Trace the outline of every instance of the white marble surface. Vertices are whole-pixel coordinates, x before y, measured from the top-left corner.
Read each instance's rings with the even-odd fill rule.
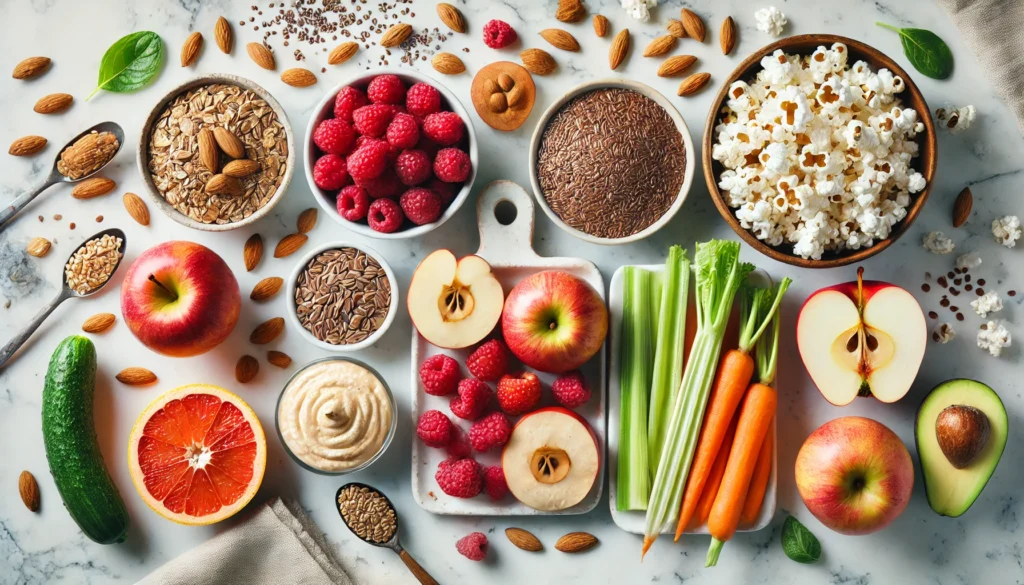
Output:
[[[639,539],[612,526],[605,499],[594,512],[578,518],[523,519],[435,517],[419,509],[409,495],[410,428],[403,424],[389,453],[372,468],[353,477],[384,489],[399,506],[407,548],[443,583],[797,583],[801,584],[1020,583],[1024,572],[1024,538],[1020,454],[1024,446],[1024,403],[1019,384],[1021,353],[1017,344],[1000,360],[973,347],[974,316],[969,314],[958,339],[945,346],[931,345],[912,393],[895,406],[862,399],[845,409],[829,406],[812,386],[795,354],[792,322],[801,301],[816,288],[853,278],[854,268],[815,272],[794,270],[746,251],[746,258],[795,281],[787,300],[780,380],[780,511],[769,529],[735,538],[726,548],[718,569],[702,569],[707,537],[688,537],[679,546],[660,541],[641,565]],[[41,134],[56,143],[35,159],[0,156],[0,203],[41,181],[62,141],[95,122],[112,119],[122,124],[130,138],[108,173],[119,183],[116,194],[88,201],[72,200],[68,188],[52,187],[0,241],[4,273],[0,275],[0,340],[10,337],[58,287],[62,262],[81,239],[105,227],[119,226],[128,233],[128,261],[150,245],[173,238],[198,241],[218,251],[234,270],[245,292],[261,277],[287,274],[295,260],[266,258],[255,273],[243,271],[241,244],[255,230],[272,244],[291,230],[298,212],[315,204],[300,174],[275,212],[252,229],[209,235],[187,230],[156,211],[149,229],[131,222],[120,204],[120,193],[143,190],[134,162],[135,137],[153,101],[175,84],[197,73],[231,71],[263,83],[284,105],[300,140],[311,108],[329,87],[377,60],[379,49],[359,52],[359,63],[329,69],[314,88],[293,89],[251,63],[241,48],[258,35],[237,25],[255,2],[8,0],[0,3],[3,18],[0,53],[5,71],[26,55],[52,56],[53,70],[33,83],[0,82],[0,136],[7,143],[24,134]],[[274,402],[289,372],[264,365],[255,382],[241,388],[233,379],[233,366],[240,353],[252,351],[245,338],[257,322],[284,312],[284,297],[259,307],[247,302],[231,340],[204,356],[185,360],[163,359],[140,345],[122,323],[96,338],[100,362],[96,414],[103,454],[131,512],[132,526],[125,544],[103,547],[85,539],[64,510],[47,471],[40,428],[40,390],[50,351],[88,316],[101,310],[118,313],[117,283],[88,301],[71,301],[59,309],[0,378],[0,494],[0,583],[130,583],[225,527],[181,527],[157,517],[137,497],[126,469],[125,445],[134,418],[158,392],[199,380],[238,390],[254,407],[268,430],[270,458],[259,501],[275,494],[298,498],[335,544],[345,566],[360,584],[414,582],[393,553],[357,542],[341,524],[330,500],[342,480],[305,473],[285,457],[272,429]],[[865,414],[891,426],[913,451],[913,417],[921,397],[936,383],[955,376],[979,378],[998,389],[1010,412],[1011,433],[1004,460],[978,502],[962,519],[940,518],[928,508],[920,481],[905,513],[890,528],[870,537],[846,537],[829,532],[806,511],[795,491],[791,468],[802,439],[821,423],[840,415]],[[1023,289],[1021,249],[1000,249],[989,234],[989,221],[998,214],[1023,214],[1022,137],[945,14],[929,0],[775,1],[791,20],[786,34],[828,32],[860,39],[906,62],[895,35],[874,25],[877,20],[932,29],[948,41],[958,61],[954,76],[944,83],[914,76],[933,108],[948,102],[975,104],[981,116],[975,128],[958,136],[940,135],[940,167],[929,204],[909,234],[884,254],[864,263],[868,276],[902,284],[918,295],[926,309],[938,308],[938,295],[919,292],[924,272],[945,273],[954,258],[930,255],[919,246],[923,232],[942,229],[953,236],[959,250],[980,252],[986,262],[976,273],[1000,290]],[[589,78],[622,76],[643,81],[672,97],[698,142],[713,90],[691,99],[673,97],[677,81],[654,77],[658,60],[641,58],[641,48],[664,28],[636,23],[612,0],[587,0],[590,9],[608,16],[615,31],[627,25],[634,35],[634,51],[619,72],[606,69],[608,39],[595,38],[588,22],[568,26],[584,47],[580,54],[553,52],[561,67],[555,75],[537,79],[539,101],[527,125],[512,134],[496,133],[474,118],[481,145],[478,187],[502,177],[528,185],[526,144],[539,113],[564,90]],[[619,264],[660,262],[668,245],[732,235],[709,200],[699,175],[683,211],[668,227],[642,243],[612,248],[583,244],[539,217],[535,245],[545,255],[577,254],[598,264],[607,279]],[[444,47],[463,56],[471,72],[498,58],[514,59],[520,46],[546,46],[536,32],[553,25],[554,1],[460,2],[472,33],[448,39]],[[676,51],[699,55],[701,68],[720,80],[748,53],[770,40],[754,29],[753,12],[767,2],[748,0],[688,1],[706,19],[711,39],[703,45],[684,40]],[[102,53],[120,35],[146,29],[157,31],[166,41],[167,66],[155,84],[133,95],[101,94],[86,103]],[[466,254],[477,247],[472,203],[444,227],[416,241],[369,242],[392,262],[403,288],[420,257],[442,245]],[[396,389],[404,421],[409,409],[409,320],[403,312],[383,341],[359,356],[380,370]],[[821,538],[823,561],[806,567],[784,557],[778,539],[784,510],[792,511]],[[524,40],[511,48],[495,53],[478,40],[483,23],[492,16],[510,21]],[[488,562],[475,564],[456,554],[454,540],[475,529],[491,534],[493,546]],[[592,531],[602,544],[587,555],[569,558],[550,548],[557,536],[572,530]],[[20,470],[30,469],[40,481],[43,505],[38,515],[26,511],[14,492]],[[77,102],[65,115],[44,117],[30,112],[37,97],[56,90],[74,93]],[[534,556],[512,547],[500,532],[512,523],[534,531],[550,547]],[[113,374],[126,366],[145,366],[161,376],[155,388],[134,389],[113,382]],[[953,199],[965,184],[972,185],[976,208],[967,226],[953,230],[949,219]],[[178,67],[179,48],[190,30],[202,30],[208,43],[193,71]],[[236,26],[236,53],[226,57],[212,45],[213,22],[223,12]],[[727,14],[741,27],[739,44],[732,59],[719,54],[716,30]],[[290,331],[273,345],[302,363],[323,355]],[[34,235],[57,239],[55,249],[43,260],[21,257],[25,242]],[[315,242],[358,238],[324,217],[310,237]],[[439,25],[431,0],[413,6],[417,27]],[[1004,309],[1013,333],[1024,342],[1019,295]],[[471,73],[443,80],[467,104]],[[671,0],[654,13],[660,25],[678,14],[680,2]],[[277,52],[280,66],[292,63],[289,51]],[[310,58],[318,73],[324,57]]]

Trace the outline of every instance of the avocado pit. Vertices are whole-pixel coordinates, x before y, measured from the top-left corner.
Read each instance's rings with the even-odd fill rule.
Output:
[[[936,438],[941,450],[949,462],[957,469],[963,469],[972,463],[983,450],[988,442],[991,428],[989,420],[985,413],[975,407],[963,405],[952,405],[943,409],[937,417],[935,426]]]

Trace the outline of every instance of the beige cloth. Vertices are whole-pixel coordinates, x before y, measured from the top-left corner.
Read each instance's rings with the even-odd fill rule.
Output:
[[[275,498],[261,506],[242,522],[192,550],[170,561],[140,581],[136,585],[255,585],[262,584],[285,585],[352,585],[352,581],[336,562],[323,535],[297,504]]]
[[[1015,116],[1020,128],[1024,132],[1024,0],[937,0],[950,15],[965,41],[972,50],[998,93]]]

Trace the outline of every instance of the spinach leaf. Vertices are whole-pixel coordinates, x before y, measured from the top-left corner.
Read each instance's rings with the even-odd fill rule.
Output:
[[[813,534],[793,516],[788,516],[784,523],[782,531],[782,545],[784,553],[792,560],[802,563],[815,563],[821,556],[821,547],[819,542]]]
[[[936,79],[946,79],[951,75],[953,68],[953,56],[950,49],[943,40],[934,33],[925,29],[909,28],[899,28],[880,22],[875,24],[899,33],[905,56],[918,71],[926,76]]]
[[[163,59],[163,41],[156,33],[148,31],[140,31],[128,35],[115,42],[105,53],[101,62],[97,87],[86,99],[92,98],[100,89],[121,93],[130,92],[140,89],[148,83],[159,73]]]

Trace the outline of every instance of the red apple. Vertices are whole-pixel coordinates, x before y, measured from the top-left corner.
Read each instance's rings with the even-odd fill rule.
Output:
[[[862,417],[842,417],[823,424],[806,439],[797,456],[795,467],[796,482],[800,495],[808,509],[827,527],[843,534],[856,535],[868,534],[884,528],[902,513],[911,496],[914,480],[913,464],[907,449],[897,435],[882,423]]]
[[[515,286],[506,299],[502,315],[502,330],[505,341],[512,353],[527,366],[544,372],[561,373],[580,367],[601,349],[608,330],[608,313],[602,298],[587,282],[569,273],[558,271],[543,271],[525,278]]]
[[[202,245],[185,241],[170,241],[153,246],[141,254],[129,268],[121,288],[121,305],[123,318],[131,331],[142,343],[154,351],[168,356],[185,357],[202,354],[228,338],[238,320],[241,301],[238,283],[229,267],[219,255]]]

